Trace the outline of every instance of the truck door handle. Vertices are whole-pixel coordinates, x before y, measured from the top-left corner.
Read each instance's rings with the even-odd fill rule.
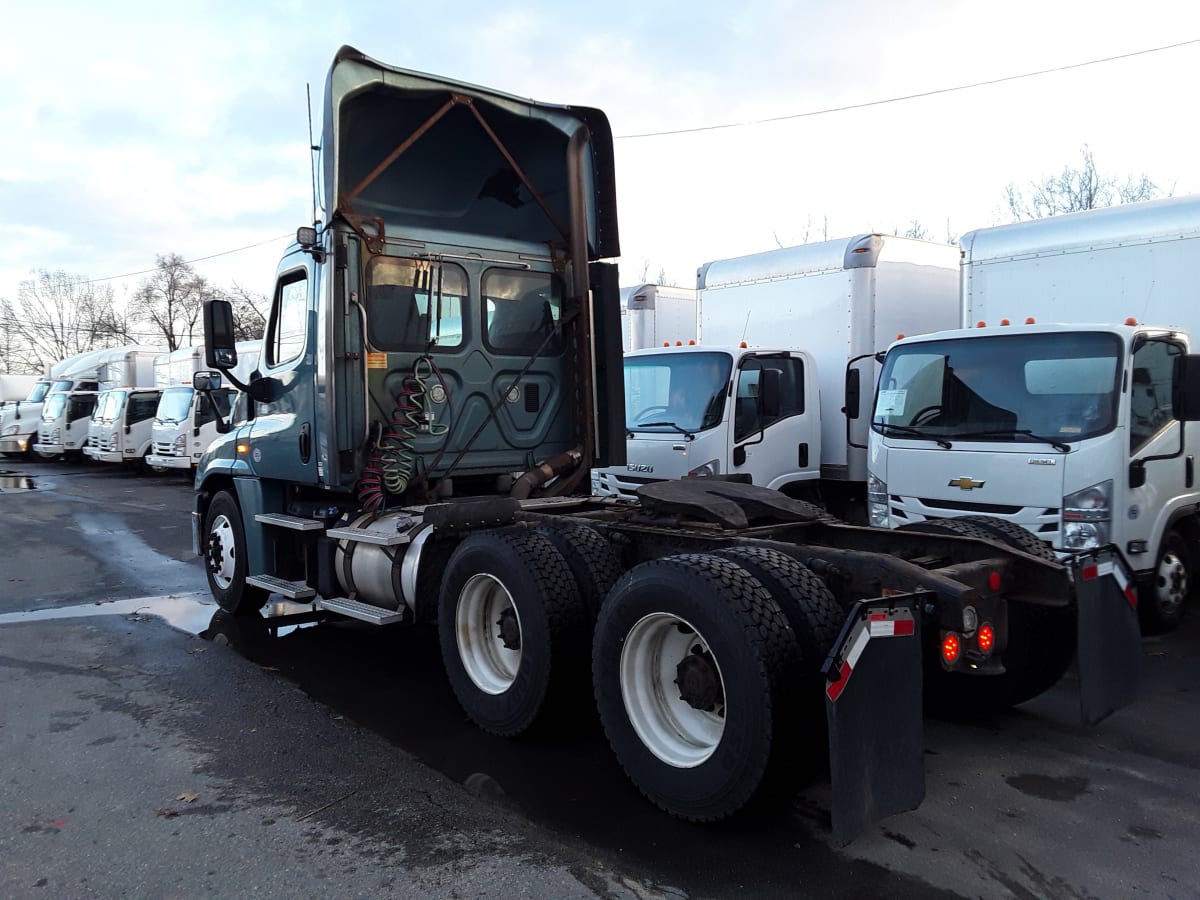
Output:
[[[310,458],[311,446],[310,426],[306,422],[302,427],[299,434],[299,451],[302,463],[307,464]]]

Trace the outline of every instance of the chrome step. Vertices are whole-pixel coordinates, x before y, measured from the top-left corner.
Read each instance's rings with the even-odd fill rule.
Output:
[[[388,625],[402,621],[405,616],[404,610],[393,610],[368,604],[356,600],[344,598],[318,598],[314,603],[315,608],[335,613],[377,625]]]
[[[347,527],[332,529],[326,532],[327,536],[335,539],[360,542],[380,546],[393,546],[411,542],[411,533],[407,531],[403,533],[396,531],[395,525],[388,522],[380,524],[374,523],[366,528],[351,528]]]
[[[294,582],[266,574],[247,576],[245,584],[279,594],[287,599],[296,600],[311,600],[316,594],[314,589],[301,581]]]
[[[298,531],[312,531],[323,530],[324,526],[320,521],[278,513],[255,514],[255,520],[260,523]]]

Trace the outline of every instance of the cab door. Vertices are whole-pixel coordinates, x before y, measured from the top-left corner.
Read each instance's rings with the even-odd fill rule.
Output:
[[[311,257],[297,250],[284,257],[280,264],[260,362],[261,378],[270,381],[261,392],[269,399],[256,401],[245,452],[252,470],[260,477],[313,485],[317,480],[314,422],[316,383],[316,299],[319,288],[318,273]]]
[[[739,365],[733,413],[731,472],[750,474],[754,484],[777,488],[791,482],[818,478],[821,454],[819,408],[816,390],[816,374],[810,360],[801,354],[780,353],[776,354],[756,354],[744,357]],[[765,410],[760,393],[765,371],[772,372],[778,380],[779,398],[778,411]]]

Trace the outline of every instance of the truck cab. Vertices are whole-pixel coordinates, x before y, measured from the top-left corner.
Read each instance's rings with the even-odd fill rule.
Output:
[[[37,433],[37,442],[31,447],[34,453],[42,459],[53,459],[67,455],[81,455],[87,445],[89,420],[96,407],[98,392],[98,383],[94,381],[64,381],[63,385],[73,385],[66,390],[53,390],[44,402]]]
[[[99,394],[95,410],[88,428],[88,444],[84,453],[97,462],[148,465],[146,458],[150,449],[152,424],[161,394],[160,390],[140,388],[112,388]]]
[[[206,393],[198,392],[189,384],[171,386],[163,390],[155,414],[152,426],[151,451],[147,458],[148,465],[162,470],[177,469],[193,470],[203,452],[218,436],[218,420],[228,417],[237,392],[229,387]]]
[[[1139,325],[1032,324],[964,329],[902,340],[887,350],[871,419],[869,513],[872,525],[894,527],[953,516],[986,514],[1018,524],[1063,556],[1114,544],[1139,580],[1143,624],[1162,631],[1179,615],[1196,556],[1198,491],[1195,478],[1194,449],[1172,407],[1180,386],[1177,362],[1190,352],[1187,333]]]
[[[641,485],[656,481],[719,475],[742,476],[754,484],[792,493],[820,476],[821,443],[820,405],[816,364],[805,351],[694,345],[629,352],[624,360],[627,461],[623,466],[592,470],[592,494],[632,499]]]
[[[29,452],[40,420],[42,405],[52,386],[52,381],[44,379],[35,383],[24,400],[8,404],[0,405],[0,454],[18,455]]]

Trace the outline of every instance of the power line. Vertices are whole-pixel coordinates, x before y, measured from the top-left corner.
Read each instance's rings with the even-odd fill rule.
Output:
[[[259,247],[293,236],[292,232],[266,239],[256,243],[215,253],[205,256],[184,261],[184,264],[190,265],[194,263],[201,262]],[[74,284],[84,285],[153,273],[158,271],[158,265],[152,268],[115,275],[72,282]]]
[[[761,119],[671,130],[614,136],[614,140],[646,138],[703,132],[772,123],[878,106],[983,87],[1081,68],[1179,48],[1200,42],[1198,38],[1158,47],[1134,51],[1127,53],[982,81],[888,98]]]

